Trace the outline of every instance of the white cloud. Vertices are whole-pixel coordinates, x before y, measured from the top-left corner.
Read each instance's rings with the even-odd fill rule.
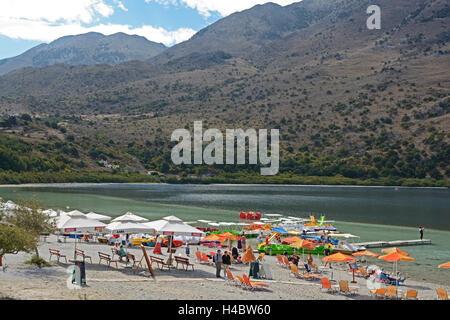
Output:
[[[4,18],[0,17],[0,34],[8,37],[17,39],[34,40],[49,42],[66,35],[73,35],[85,33],[93,31],[108,35],[119,32],[130,34],[134,34],[146,37],[149,40],[162,43],[169,46],[189,39],[196,31],[189,28],[181,28],[173,31],[169,31],[163,28],[146,25],[136,28],[128,25],[112,24],[100,24],[93,26],[87,27],[75,22],[73,23],[57,24],[41,21],[12,18]]]
[[[302,0],[274,0],[270,1],[264,0],[145,0],[145,2],[149,3],[152,1],[160,4],[169,5],[178,5],[183,4],[191,8],[195,9],[202,15],[206,17],[210,16],[212,12],[217,12],[223,16],[226,16],[235,12],[244,10],[252,7],[258,4],[262,4],[266,3],[271,2],[278,4],[282,6],[288,5]]]
[[[50,42],[63,36],[80,34],[93,31],[102,33],[107,35],[119,32],[144,36],[149,40],[162,43],[168,46],[181,42],[190,38],[196,31],[189,28],[181,28],[173,31],[169,31],[163,28],[146,25],[139,27],[117,24],[93,24],[101,17],[108,17],[114,13],[114,9],[102,0],[12,0],[0,0],[0,34],[15,39],[33,40]],[[129,11],[120,0],[113,0],[114,4],[122,10]]]
[[[114,0],[114,3],[116,3],[118,7],[122,10],[127,12],[129,10],[123,5],[122,1],[118,0]]]
[[[0,3],[0,19],[5,18],[16,19],[39,20],[43,20],[54,23],[62,21],[69,22],[74,22],[91,23],[96,16],[108,17],[113,14],[114,10],[111,6],[105,3],[104,0],[41,0],[2,0]]]

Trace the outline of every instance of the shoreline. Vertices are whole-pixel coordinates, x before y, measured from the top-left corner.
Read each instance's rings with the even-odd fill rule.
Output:
[[[431,189],[448,190],[448,187],[424,187],[385,185],[387,186],[379,185],[352,185],[344,184],[340,185],[318,184],[263,184],[257,183],[253,184],[227,183],[172,183],[161,182],[159,183],[153,182],[112,182],[106,183],[72,182],[67,182],[65,183],[36,183],[14,184],[0,184],[0,188],[15,187],[65,187],[70,187],[87,186],[91,185],[95,186],[118,185],[187,185],[191,185],[195,186],[199,185],[218,186],[257,186],[280,187],[336,187],[359,188],[387,188],[416,189]]]

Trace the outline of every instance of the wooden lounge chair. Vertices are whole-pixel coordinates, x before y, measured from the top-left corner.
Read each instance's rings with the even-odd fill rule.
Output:
[[[375,298],[380,298],[384,299],[385,297],[385,296],[387,289],[383,288],[378,288],[380,289],[376,289],[370,290],[372,294]]]
[[[387,289],[387,290],[385,295],[386,299],[396,299],[398,298],[397,293],[397,287],[395,286],[389,286]]]
[[[245,284],[252,290],[264,289],[268,287],[268,284],[261,282],[254,282],[250,281],[250,280],[244,273],[243,277]]]
[[[322,291],[324,290],[328,293],[337,293],[338,291],[338,289],[332,286],[329,279],[325,277],[324,276],[321,280],[322,286]]]
[[[405,296],[404,294],[405,299],[412,300],[417,300],[418,292],[418,291],[413,289],[409,289],[405,294]]]
[[[358,287],[349,287],[348,282],[344,280],[340,280],[339,283],[339,293],[347,295],[348,294],[350,295],[357,294],[357,293],[359,289]]]
[[[443,288],[438,288],[436,289],[438,300],[450,300],[448,299],[448,295],[447,293]]]
[[[265,255],[265,253],[260,253],[260,254],[257,259],[257,260],[262,261],[262,260]]]

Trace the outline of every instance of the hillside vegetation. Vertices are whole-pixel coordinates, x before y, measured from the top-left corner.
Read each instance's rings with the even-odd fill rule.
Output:
[[[200,31],[188,41],[172,47],[145,61],[131,61],[113,66],[101,65],[81,66],[53,65],[42,68],[18,69],[0,77],[0,110],[3,115],[1,122],[0,167],[3,172],[21,182],[46,172],[67,180],[82,180],[81,175],[88,174],[126,180],[141,179],[176,182],[296,183],[385,184],[448,186],[450,154],[449,117],[450,88],[449,77],[449,4],[440,0],[412,0],[378,1],[382,11],[382,30],[366,29],[366,10],[372,1],[360,0],[305,0],[285,7],[272,4],[261,5],[229,16]],[[202,120],[204,128],[230,129],[241,128],[280,129],[280,174],[274,177],[260,177],[257,165],[174,166],[170,158],[172,131],[178,128],[192,129],[194,120]]]

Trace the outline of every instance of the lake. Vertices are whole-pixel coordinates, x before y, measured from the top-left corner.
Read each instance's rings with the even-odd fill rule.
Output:
[[[425,226],[424,238],[432,240],[433,245],[411,246],[403,248],[415,258],[416,262],[401,262],[398,269],[414,278],[450,285],[450,270],[436,268],[438,264],[450,261],[450,193],[449,189],[427,188],[328,186],[235,185],[179,185],[157,184],[61,184],[48,186],[9,186],[0,188],[0,197],[6,200],[28,199],[34,197],[42,201],[45,206],[56,209],[71,210],[77,209],[84,212],[92,211],[113,216],[117,216],[129,211],[153,220],[169,215],[174,215],[185,221],[194,221],[200,219],[228,222],[238,222],[240,211],[258,211],[263,214],[274,213],[302,217],[325,215],[326,220],[332,220],[339,231],[351,233],[360,236],[360,241],[391,240],[407,240],[419,238],[418,226]],[[390,270],[390,265],[375,259],[373,262]],[[380,248],[371,250],[379,253]]]

